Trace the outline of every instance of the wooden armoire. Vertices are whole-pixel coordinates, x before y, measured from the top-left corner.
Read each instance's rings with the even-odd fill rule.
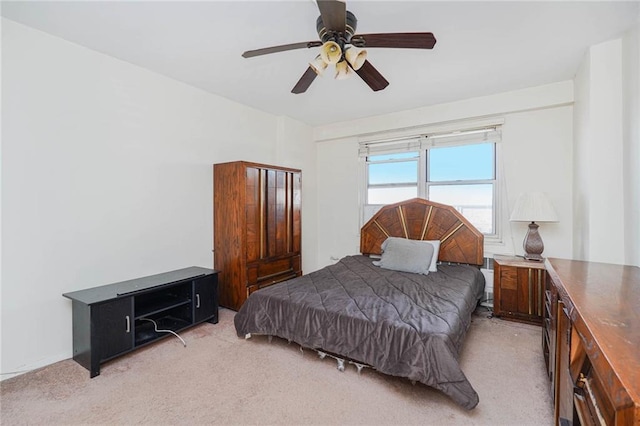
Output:
[[[214,264],[219,273],[219,305],[232,309],[238,310],[252,291],[301,275],[301,170],[241,161],[214,164]]]

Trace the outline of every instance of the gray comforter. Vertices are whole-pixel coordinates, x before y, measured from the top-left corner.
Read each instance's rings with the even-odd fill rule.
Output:
[[[319,349],[369,365],[386,374],[408,378],[440,390],[466,409],[473,409],[478,404],[478,395],[467,380],[458,363],[458,354],[471,321],[471,316],[484,290],[484,277],[476,267],[457,265],[438,265],[438,272],[422,275],[387,270],[374,266],[370,258],[358,255],[345,257],[337,263],[312,273],[259,290],[250,296],[234,318],[237,334],[242,337],[249,333],[279,336],[309,348]]]

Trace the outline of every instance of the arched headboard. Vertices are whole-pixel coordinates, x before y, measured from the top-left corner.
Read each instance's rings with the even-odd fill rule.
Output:
[[[419,198],[416,198],[385,206],[374,215],[361,229],[360,250],[363,255],[381,254],[381,245],[387,237],[398,237],[416,240],[441,240],[438,261],[479,265],[483,265],[483,234],[479,231],[453,207]]]

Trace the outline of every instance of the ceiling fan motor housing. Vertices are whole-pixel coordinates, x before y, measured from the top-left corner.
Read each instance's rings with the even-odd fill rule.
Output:
[[[342,46],[349,43],[357,28],[357,19],[354,14],[349,11],[346,11],[345,33],[340,33],[325,27],[322,16],[318,16],[316,24],[317,32],[320,39],[324,43],[328,41],[334,41]]]

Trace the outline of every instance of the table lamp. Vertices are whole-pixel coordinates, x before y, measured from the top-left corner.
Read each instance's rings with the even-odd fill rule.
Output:
[[[517,200],[511,214],[510,221],[520,221],[529,222],[529,229],[523,241],[524,255],[524,259],[531,260],[542,261],[543,259],[541,255],[544,249],[544,244],[538,231],[539,225],[535,222],[558,222],[557,215],[547,194],[543,192],[528,192],[520,195]]]

